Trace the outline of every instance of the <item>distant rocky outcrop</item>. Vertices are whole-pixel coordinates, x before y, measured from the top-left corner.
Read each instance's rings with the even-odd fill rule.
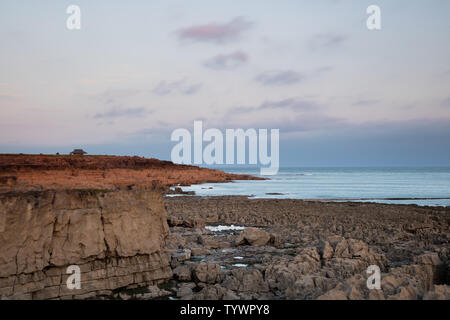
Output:
[[[216,170],[187,165],[179,165],[171,162],[150,158],[122,156],[97,156],[41,155],[16,155],[0,154],[0,192],[17,191],[28,191],[74,189],[107,189],[111,190],[120,187],[141,186],[166,188],[169,194],[168,187],[180,185],[184,186],[209,182],[230,182],[234,180],[262,180],[262,178],[255,177],[248,175],[231,174]]]

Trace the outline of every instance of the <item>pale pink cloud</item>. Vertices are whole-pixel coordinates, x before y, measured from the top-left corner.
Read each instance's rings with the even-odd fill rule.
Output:
[[[236,39],[245,31],[251,27],[252,23],[242,17],[237,17],[226,23],[211,23],[202,25],[198,25],[184,28],[178,30],[177,32],[179,39],[184,40],[196,41],[203,42],[214,42],[219,43],[228,42]]]

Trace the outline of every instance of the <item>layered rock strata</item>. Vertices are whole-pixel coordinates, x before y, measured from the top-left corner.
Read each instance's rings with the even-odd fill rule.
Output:
[[[129,190],[102,191],[96,190],[74,190],[10,193],[0,194],[0,299],[31,299],[84,298],[104,296],[111,296],[116,290],[157,284],[171,277],[172,273],[168,260],[164,252],[165,242],[168,232],[166,212],[159,191],[140,188]],[[67,268],[72,265],[79,266],[81,273],[81,289],[69,289],[67,285]]]

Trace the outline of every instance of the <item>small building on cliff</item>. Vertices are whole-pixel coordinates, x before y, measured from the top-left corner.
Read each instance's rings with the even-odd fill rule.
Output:
[[[88,153],[86,152],[82,149],[74,149],[71,153],[70,151],[70,155],[83,155]]]

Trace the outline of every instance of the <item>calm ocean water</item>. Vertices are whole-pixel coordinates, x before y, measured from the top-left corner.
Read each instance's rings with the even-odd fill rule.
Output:
[[[195,191],[197,195],[206,196],[229,195],[251,195],[257,198],[283,198],[306,199],[329,199],[378,202],[387,203],[450,206],[450,167],[440,168],[396,168],[295,168],[280,168],[278,175],[269,177],[271,180],[259,181],[238,181],[231,183],[211,183],[182,188],[186,191]],[[259,169],[237,168],[221,168],[221,170],[232,173],[244,173],[259,176]]]

